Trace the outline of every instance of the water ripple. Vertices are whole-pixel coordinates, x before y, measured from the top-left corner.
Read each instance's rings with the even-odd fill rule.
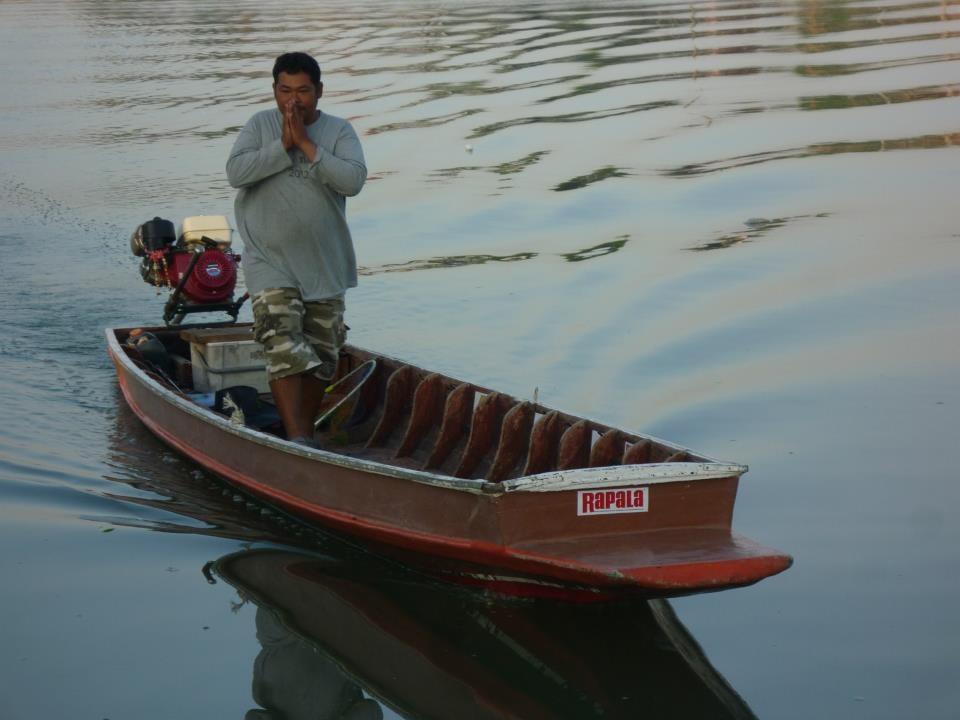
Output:
[[[4,678],[27,694],[9,710],[18,717],[143,717],[143,699],[132,691],[129,706],[111,704],[65,662],[82,650],[122,688],[144,688],[171,667],[226,673],[241,652],[185,642],[206,601],[155,581],[173,553],[199,568],[222,543],[184,533],[290,544],[299,537],[157,441],[124,406],[103,344],[103,327],[158,321],[163,299],[142,283],[126,243],[131,229],[148,218],[230,213],[234,195],[222,173],[233,139],[253,111],[272,106],[270,66],[279,51],[301,49],[317,54],[325,71],[324,110],[350,119],[362,138],[372,181],[348,206],[363,276],[348,305],[356,342],[452,375],[555,405],[621,426],[641,429],[755,466],[738,501],[736,527],[804,557],[783,582],[685,604],[764,717],[838,715],[836,700],[853,685],[876,701],[848,707],[847,715],[947,717],[959,703],[941,668],[957,667],[956,647],[937,652],[953,613],[956,579],[943,572],[957,546],[947,510],[957,504],[947,448],[956,419],[958,243],[955,195],[960,85],[960,0],[712,0],[672,1],[284,0],[74,0],[67,2],[0,1],[0,154],[0,385],[5,421],[0,428],[0,503],[13,567],[4,611],[15,634]],[[98,624],[73,622],[76,598],[116,610]],[[111,637],[150,651],[118,668]],[[249,663],[236,678],[210,677],[212,688],[249,687]],[[147,717],[182,717],[184,705],[150,707]],[[209,717],[243,717],[246,703],[207,711]],[[744,619],[772,642],[743,644]],[[50,676],[58,678],[58,708],[45,706]],[[244,642],[226,625],[223,607],[220,641]],[[924,679],[915,693],[901,693],[904,677]],[[160,531],[99,534],[122,526]],[[838,637],[847,639],[843,656],[829,652]]]
[[[689,177],[713,173],[776,161],[828,156],[852,153],[872,153],[911,150],[952,148],[960,146],[960,131],[942,134],[900,138],[823,143],[752,154],[701,163],[686,165],[676,168],[664,170],[662,174],[673,177]]]
[[[69,82],[95,90],[68,97],[40,92],[0,103],[5,112],[18,107],[72,112],[76,122],[58,128],[57,142],[67,146],[131,147],[175,140],[219,145],[234,135],[251,107],[270,105],[269,77],[263,71],[278,45],[321,49],[329,74],[328,97],[341,104],[366,136],[446,132],[468,140],[488,139],[495,134],[521,138],[524,128],[605,123],[633,115],[649,142],[667,143],[694,128],[709,134],[717,121],[774,111],[872,107],[957,97],[956,79],[947,77],[960,59],[960,53],[922,51],[957,39],[958,2],[893,2],[877,0],[856,5],[804,2],[788,6],[773,1],[636,5],[611,1],[588,7],[568,2],[537,2],[526,6],[407,3],[399,18],[392,4],[333,2],[320,19],[310,3],[292,2],[280,21],[258,2],[240,3],[228,11],[214,3],[178,3],[176,14],[160,3],[80,3],[64,8],[45,6],[38,37],[80,21],[100,44],[68,43],[63,50],[87,62]],[[695,124],[672,122],[678,109],[696,115],[708,96],[723,95],[725,81],[745,82],[736,100],[715,105]],[[892,78],[886,87],[857,92],[831,85],[830,80],[871,73]],[[944,65],[937,78],[918,86],[894,82],[895,72],[911,67],[933,68]],[[4,150],[16,150],[51,128],[44,122],[0,139]],[[786,159],[821,156],[832,137],[810,142],[808,153],[784,149],[773,154]],[[680,167],[730,170],[742,165],[699,158]],[[553,189],[594,171],[587,169],[542,185]],[[738,137],[737,159],[755,155],[748,139]],[[556,113],[529,112],[545,105],[558,106]],[[900,143],[904,148],[928,146],[919,140]],[[830,62],[812,63],[810,57],[828,55]],[[790,77],[824,82],[791,84]],[[426,173],[444,176],[443,165]],[[895,134],[873,132],[873,137],[900,137]],[[672,133],[653,130],[672,123]],[[852,142],[874,143],[870,136]],[[16,3],[5,11],[17,15]]]

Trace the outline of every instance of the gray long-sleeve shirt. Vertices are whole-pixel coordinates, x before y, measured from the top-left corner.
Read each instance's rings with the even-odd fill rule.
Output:
[[[307,302],[340,296],[357,282],[356,259],[345,212],[347,196],[357,195],[364,184],[367,172],[359,139],[348,121],[323,113],[305,129],[318,149],[313,163],[298,149],[285,150],[282,145],[282,116],[278,108],[257,112],[247,123],[236,140],[226,166],[227,177],[232,187],[239,188],[235,203],[235,213],[239,231],[244,241],[243,267],[248,290],[253,294],[268,288],[296,287]]]

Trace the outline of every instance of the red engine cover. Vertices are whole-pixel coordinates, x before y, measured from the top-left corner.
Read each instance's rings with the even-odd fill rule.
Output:
[[[192,301],[199,303],[213,303],[231,301],[237,278],[236,261],[232,256],[217,249],[208,249],[201,253],[194,268],[183,289],[183,294]],[[169,258],[171,282],[175,286],[188,268],[194,253],[185,251],[170,252]]]

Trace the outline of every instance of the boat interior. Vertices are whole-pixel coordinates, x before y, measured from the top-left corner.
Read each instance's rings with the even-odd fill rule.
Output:
[[[591,467],[678,462],[710,462],[684,449],[522,400],[348,345],[342,349],[339,366],[316,422],[315,443],[319,448],[336,453],[459,478],[473,478],[496,482],[547,472]],[[205,366],[212,346],[256,347],[250,325],[232,324],[220,326],[139,328],[114,331],[124,353],[153,381],[238,423],[285,438],[260,359],[260,368],[218,373]]]

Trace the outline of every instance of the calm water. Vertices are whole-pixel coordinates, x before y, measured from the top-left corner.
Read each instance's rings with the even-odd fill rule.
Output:
[[[275,697],[305,697],[311,714],[287,706],[288,718],[587,718],[591,717],[956,718],[960,712],[960,479],[953,453],[960,437],[960,155],[960,4],[953,2],[480,3],[476,2],[0,2],[0,393],[5,411],[0,429],[0,718],[242,718],[254,708],[279,708]],[[271,59],[288,48],[313,51],[325,69],[327,111],[351,118],[364,140],[372,180],[349,208],[364,276],[347,301],[353,341],[459,376],[611,423],[665,437],[718,457],[748,463],[734,519],[737,530],[795,555],[794,568],[754,587],[669,603],[688,633],[685,654],[658,641],[650,608],[493,607],[418,580],[341,543],[302,532],[226,495],[212,479],[162,446],[122,406],[101,338],[104,326],[159,320],[163,300],[140,280],[126,242],[132,227],[149,218],[232,212],[232,195],[221,170],[234,136],[251,112],[269,106]],[[303,566],[302,584],[283,593],[277,573],[291,563]]]

